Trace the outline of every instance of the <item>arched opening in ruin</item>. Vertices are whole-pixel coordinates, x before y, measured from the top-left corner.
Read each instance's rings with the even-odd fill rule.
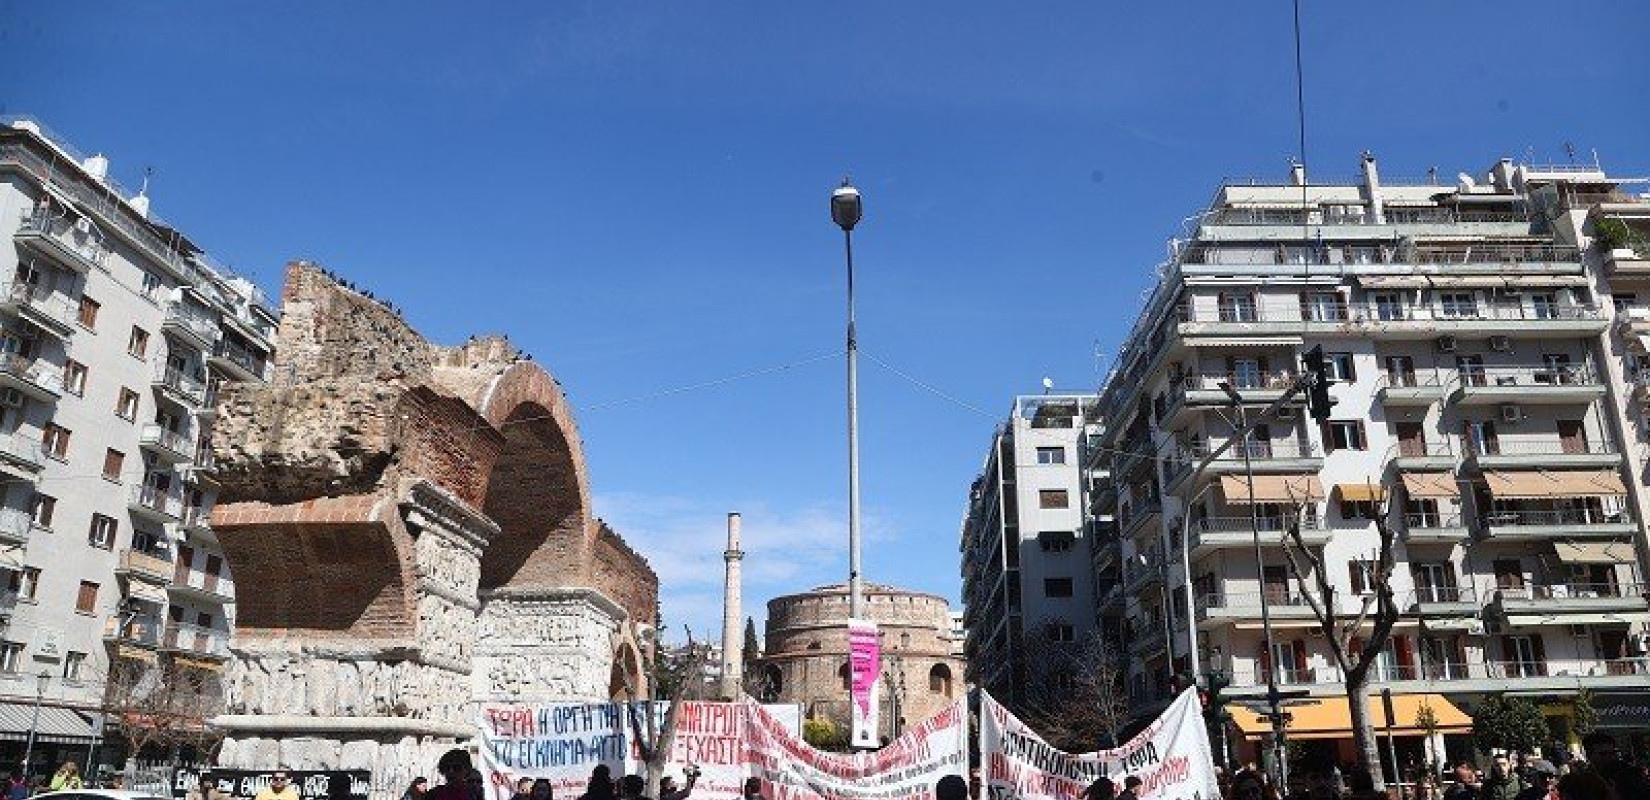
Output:
[[[630,642],[626,641],[619,645],[614,655],[609,682],[609,699],[618,702],[640,699],[644,689],[642,681],[643,675],[643,667],[640,654]]]
[[[503,587],[548,587],[579,584],[587,575],[589,559],[589,516],[584,504],[580,466],[566,432],[546,407],[536,402],[523,402],[495,424],[506,441],[487,480],[483,512],[500,526],[500,533],[492,539],[482,557],[478,589],[483,593]]]
[[[929,671],[929,688],[931,692],[948,698],[952,697],[953,687],[953,677],[949,666],[942,664],[937,664]]]

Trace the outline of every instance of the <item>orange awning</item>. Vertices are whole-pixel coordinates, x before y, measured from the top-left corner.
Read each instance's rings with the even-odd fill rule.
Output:
[[[1451,473],[1408,473],[1401,477],[1410,498],[1433,498],[1460,497],[1460,492]]]
[[[1325,493],[1316,475],[1255,475],[1254,480],[1254,500],[1258,503],[1299,503],[1321,500]],[[1220,478],[1222,493],[1228,503],[1249,503],[1248,479],[1240,475],[1225,475]]]
[[[1349,706],[1346,697],[1327,697],[1286,704],[1284,709],[1292,717],[1285,727],[1289,739],[1328,739],[1351,738]],[[1392,729],[1393,734],[1409,736],[1425,735],[1426,731],[1418,722],[1422,707],[1430,708],[1438,731],[1444,733],[1469,733],[1472,727],[1472,719],[1441,694],[1395,694],[1392,698],[1396,723]],[[1271,725],[1264,715],[1234,704],[1230,709],[1235,723],[1247,738],[1256,738],[1271,734]],[[1378,694],[1370,697],[1371,720],[1377,734],[1384,734],[1388,728],[1384,706]]]
[[[1531,499],[1588,496],[1617,496],[1627,494],[1620,476],[1611,470],[1592,471],[1548,472],[1544,471],[1524,472],[1485,472],[1485,480],[1492,495],[1499,499],[1527,498]]]
[[[1386,492],[1383,486],[1373,483],[1347,483],[1336,485],[1336,491],[1342,502],[1382,502],[1385,498]]]

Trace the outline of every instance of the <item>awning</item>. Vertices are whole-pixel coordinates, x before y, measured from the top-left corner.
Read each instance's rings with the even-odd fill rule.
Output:
[[[1257,475],[1253,477],[1254,489],[1254,500],[1258,503],[1299,503],[1323,499],[1324,493],[1321,484],[1315,475]],[[1220,477],[1222,493],[1228,503],[1249,503],[1248,482],[1244,476],[1225,475]]]
[[[1356,279],[1360,286],[1367,288],[1392,289],[1417,289],[1426,288],[1430,285],[1428,280],[1423,276],[1364,276]]]
[[[1533,627],[1559,624],[1576,625],[1626,625],[1650,619],[1650,613],[1640,612],[1628,613],[1561,613],[1534,615],[1509,615],[1506,619],[1507,625],[1513,627]]]
[[[34,725],[34,708],[32,704],[0,703],[0,740],[25,741],[32,726],[36,731],[36,741],[70,744],[84,744],[100,737],[96,717],[92,712],[59,707],[43,706],[39,708],[39,725]]]
[[[162,587],[135,580],[129,583],[127,594],[130,598],[163,606],[169,602],[166,590]]]
[[[1272,336],[1270,337],[1216,337],[1210,338],[1200,337],[1186,341],[1187,346],[1207,347],[1285,347],[1302,345],[1303,341],[1299,336]]]
[[[1286,725],[1287,737],[1291,739],[1351,739],[1350,718],[1347,698],[1341,697],[1326,697],[1298,703],[1288,703],[1283,709],[1293,717]],[[1438,732],[1450,734],[1471,732],[1472,719],[1441,694],[1395,694],[1392,699],[1396,719],[1392,728],[1393,734],[1408,736],[1425,735],[1427,731],[1418,724],[1420,708],[1429,707],[1435,719]],[[1232,705],[1230,709],[1235,723],[1246,737],[1254,738],[1271,735],[1271,724],[1263,715],[1242,706]],[[1377,734],[1386,734],[1388,722],[1383,702],[1378,695],[1371,695],[1370,704],[1372,724]]]
[[[1517,288],[1528,287],[1579,286],[1590,286],[1590,280],[1584,275],[1528,275],[1526,276],[1510,276],[1505,279],[1508,286]]]
[[[1617,496],[1626,494],[1626,489],[1619,476],[1613,470],[1597,471],[1555,472],[1485,472],[1485,480],[1492,495],[1499,499],[1572,497],[1581,496]]]
[[[1409,498],[1433,498],[1460,497],[1460,491],[1455,482],[1454,476],[1449,473],[1407,473],[1401,476]]]
[[[1568,564],[1625,564],[1632,563],[1634,559],[1633,547],[1629,544],[1620,542],[1591,542],[1583,543],[1559,542],[1554,545],[1555,554],[1560,562]]]
[[[1336,484],[1335,490],[1342,502],[1379,502],[1385,499],[1385,488],[1379,484],[1365,483]]]

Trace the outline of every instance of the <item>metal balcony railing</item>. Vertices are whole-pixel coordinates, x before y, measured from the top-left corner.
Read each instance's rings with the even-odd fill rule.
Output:
[[[1243,461],[1245,448],[1251,460],[1310,458],[1320,457],[1321,453],[1315,443],[1295,439],[1278,439],[1241,442],[1235,444],[1222,453],[1216,461]],[[1213,449],[1207,442],[1197,441],[1182,450],[1181,457],[1186,460],[1199,461],[1206,457]]]
[[[1503,600],[1538,601],[1575,599],[1628,598],[1645,597],[1646,585],[1637,583],[1600,583],[1554,582],[1550,583],[1534,583],[1497,589]]]
[[[1572,455],[1618,455],[1620,451],[1613,442],[1551,439],[1546,441],[1521,439],[1513,440],[1499,438],[1493,439],[1469,439],[1469,454],[1476,456],[1549,456]]]
[[[192,624],[175,622],[168,625],[165,632],[165,647],[216,657],[228,657],[227,641],[227,635],[220,631]]]
[[[214,356],[230,361],[249,373],[261,380],[267,380],[266,363],[264,357],[248,348],[238,345],[228,339],[220,339],[214,347],[213,352]]]
[[[1629,523],[1633,521],[1627,510],[1605,511],[1587,508],[1573,508],[1569,509],[1513,510],[1491,511],[1483,516],[1484,524],[1493,527],[1587,525]]]
[[[1253,520],[1248,516],[1225,516],[1207,517],[1193,521],[1190,526],[1192,532],[1230,533],[1237,532],[1250,532],[1252,524],[1262,532],[1283,532],[1298,518],[1294,515],[1260,515]],[[1318,530],[1324,527],[1324,520],[1314,513],[1299,517],[1301,530]]]
[[[60,326],[67,327],[75,321],[76,311],[67,298],[25,282],[18,281],[0,282],[0,297],[4,297],[9,303],[25,306]]]
[[[181,497],[170,491],[163,491],[152,485],[144,484],[132,487],[130,503],[173,518],[181,518],[182,512],[182,506]]]
[[[104,268],[109,251],[107,247],[89,226],[82,230],[76,230],[75,221],[61,214],[39,209],[35,209],[24,217],[19,228],[19,234],[34,234],[51,238],[56,245],[73,254],[76,258],[99,268]]]
[[[1448,379],[1435,372],[1400,372],[1386,371],[1377,379],[1376,389],[1393,388],[1420,388],[1443,387]]]
[[[1403,516],[1408,529],[1439,529],[1464,527],[1464,523],[1460,514],[1454,513],[1445,514],[1420,512],[1422,513],[1407,513]]]
[[[1477,603],[1477,594],[1475,588],[1471,586],[1429,586],[1423,585],[1415,588],[1411,594],[1411,599],[1416,603]]]
[[[1460,366],[1457,370],[1457,381],[1464,387],[1525,387],[1594,386],[1599,384],[1596,374],[1588,364],[1545,364],[1520,366]]]
[[[204,404],[207,396],[207,388],[204,382],[173,367],[162,365],[156,372],[156,383],[189,399],[198,405]]]
[[[1460,300],[1442,300],[1429,304],[1338,304],[1316,308],[1287,302],[1282,298],[1269,298],[1264,302],[1250,300],[1222,303],[1211,309],[1184,304],[1177,306],[1178,322],[1227,323],[1231,324],[1365,321],[1399,322],[1404,321],[1553,321],[1601,319],[1599,307],[1593,303],[1571,302],[1538,302],[1532,303],[1479,301],[1476,296],[1464,291]]]
[[[33,528],[33,519],[31,514],[25,510],[8,507],[0,508],[0,540],[21,541],[26,540]]]
[[[46,453],[39,438],[20,433],[13,433],[8,435],[0,435],[0,455],[12,460],[38,467],[44,463]]]
[[[0,371],[40,387],[56,395],[61,395],[63,391],[63,374],[61,369],[37,359],[27,359],[15,353],[0,353]]]
[[[173,302],[167,306],[164,324],[182,329],[201,340],[208,342],[215,342],[220,334],[217,321],[202,311],[185,303]]]
[[[195,450],[191,439],[184,434],[168,429],[157,423],[148,423],[143,426],[140,437],[140,442],[145,445],[158,446],[177,454],[186,457]]]

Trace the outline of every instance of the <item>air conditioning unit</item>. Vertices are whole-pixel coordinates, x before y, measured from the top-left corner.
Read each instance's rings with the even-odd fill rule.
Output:
[[[1279,406],[1276,415],[1277,419],[1282,420],[1292,420],[1296,418],[1297,414],[1297,407],[1289,405]]]
[[[73,229],[80,234],[87,234],[91,233],[91,224],[88,218],[81,217],[76,219],[73,225]]]
[[[1475,619],[1466,621],[1466,632],[1471,635],[1484,635],[1486,632],[1486,627],[1483,621]]]
[[[1520,407],[1515,404],[1502,404],[1500,407],[1500,414],[1501,420],[1505,423],[1515,423],[1521,420],[1522,416]]]
[[[1454,336],[1447,335],[1436,338],[1436,346],[1438,351],[1448,353],[1457,351],[1457,338]]]
[[[1589,635],[1589,630],[1587,625],[1583,624],[1573,624],[1568,626],[1571,635],[1577,637],[1585,637]]]
[[[0,392],[0,406],[15,408],[21,408],[25,401],[25,395],[17,389],[7,388]]]
[[[1489,342],[1492,350],[1499,352],[1507,352],[1512,349],[1510,338],[1504,335],[1491,336]]]

